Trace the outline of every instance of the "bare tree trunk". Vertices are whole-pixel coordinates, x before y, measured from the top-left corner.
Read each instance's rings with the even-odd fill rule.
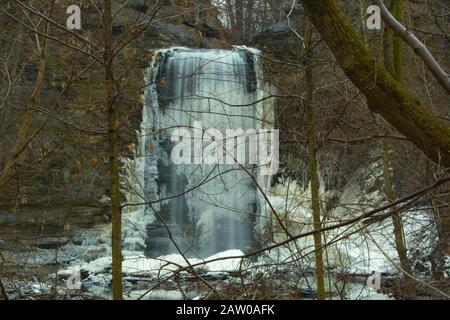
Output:
[[[366,97],[369,105],[373,112],[378,113],[419,148],[430,159],[436,163],[445,167],[450,167],[450,126],[434,114],[429,112],[430,109],[425,106],[399,85],[384,67],[377,63],[349,21],[338,7],[335,1],[323,0],[303,0],[303,5],[308,16],[334,54],[339,65],[354,84]]]
[[[380,6],[383,19],[386,23],[395,33],[399,37],[400,37],[413,48],[415,53],[422,59],[432,73],[449,95],[450,93],[450,77],[435,59],[431,53],[425,45],[412,33],[399,22],[389,11],[384,4],[382,0],[373,0],[374,3]],[[394,10],[401,10],[400,4],[394,5]],[[400,41],[398,38],[396,41]]]
[[[203,11],[205,8],[204,0],[195,0],[194,3],[195,9],[194,7],[195,21],[200,22],[204,22],[203,20],[204,13]]]
[[[394,235],[396,248],[399,258],[401,267],[404,272],[405,284],[405,289],[404,294],[406,298],[414,298],[416,295],[416,291],[415,280],[411,278],[412,274],[412,270],[410,262],[407,256],[407,250],[404,237],[403,224],[399,213],[393,213],[392,218],[394,229]],[[387,139],[384,139],[383,144],[383,173],[385,185],[385,192],[390,202],[393,202],[397,200],[393,187],[392,179],[390,171],[389,156],[389,148]]]
[[[268,5],[267,1],[264,1],[263,6],[263,15],[261,19],[261,25],[259,30],[257,31],[265,30],[268,26]]]
[[[397,34],[395,34],[393,40],[393,61],[396,79],[401,85],[403,82],[403,45],[401,37]],[[403,0],[393,0],[393,10],[395,17],[398,21],[403,21]]]
[[[3,265],[5,261],[1,252],[0,253],[0,289],[0,298],[4,300],[9,300],[9,298],[5,288],[4,287],[3,282],[1,277],[3,272]]]
[[[1,278],[0,279],[0,295],[1,299],[6,300],[8,300],[8,296],[5,289]]]
[[[238,1],[235,5],[236,15],[236,26],[237,38],[238,42],[241,42],[244,37],[244,4],[242,1]]]
[[[316,149],[317,151],[316,130],[316,121],[314,111],[314,99],[313,94],[314,90],[313,77],[313,67],[311,41],[311,23],[305,19],[305,34],[304,38],[306,49],[306,70],[305,83],[306,95],[305,102],[308,118],[308,150],[310,167],[311,185],[311,205],[313,213],[314,230],[319,230],[322,228],[320,211],[319,184],[319,179],[317,158]],[[317,300],[325,300],[324,262],[323,261],[322,234],[317,232],[314,236],[316,266],[317,288]]]
[[[394,228],[394,235],[396,248],[399,258],[401,267],[404,272],[405,284],[404,296],[407,298],[414,298],[416,294],[415,280],[411,278],[412,274],[412,270],[410,262],[407,256],[407,250],[404,235],[402,219],[398,212],[392,215],[392,220]],[[401,86],[402,83],[402,70],[403,66],[402,41],[397,37],[393,38],[390,30],[386,28],[383,41],[384,45],[384,60],[386,68],[396,79]],[[389,149],[389,142],[387,138],[383,138],[383,173],[386,196],[390,202],[395,202],[397,198],[394,190],[392,178],[390,170]],[[392,3],[397,19],[401,20],[402,10],[402,0],[393,0]],[[388,131],[388,126],[385,126]]]
[[[19,132],[9,157],[8,157],[2,170],[0,173],[0,189],[6,184],[7,184],[11,176],[14,166],[23,153],[28,143],[26,140],[28,131],[31,124],[34,112],[33,111],[33,107],[39,97],[41,92],[41,88],[45,78],[46,61],[48,38],[44,36],[42,39],[42,44],[36,43],[38,50],[38,60],[37,58],[38,70],[37,76],[33,90],[27,102],[27,109],[25,112]],[[48,35],[50,27],[49,23],[47,20],[44,25],[44,30],[43,34]],[[46,16],[50,16],[50,13],[53,9],[54,0],[49,6],[45,14]],[[39,38],[37,36],[35,41],[39,42]]]
[[[253,33],[253,18],[254,4],[254,0],[247,0],[246,10],[245,29],[245,39],[247,42],[250,41]]]
[[[439,239],[434,248],[430,257],[432,274],[435,280],[439,281],[443,280],[444,275],[446,271],[445,263],[446,255],[450,252],[449,248],[450,242],[450,235],[448,231],[450,228],[450,208],[448,204],[450,201],[450,189],[444,187],[434,191],[432,202],[434,220],[437,226],[438,236]],[[444,193],[447,193],[447,197],[441,198]]]
[[[391,74],[395,74],[394,58],[393,53],[393,35],[392,31],[388,28],[384,28],[383,33],[384,31],[383,38],[383,52],[384,64],[386,68]]]
[[[360,24],[360,31],[363,37],[363,40],[366,45],[367,45],[368,41],[367,30],[365,22],[365,20],[362,20]],[[367,9],[366,1],[364,0],[359,0],[359,4],[360,14],[361,16],[365,16],[366,14],[366,7]]]
[[[122,263],[121,240],[121,204],[120,181],[120,168],[119,155],[120,149],[118,135],[118,114],[115,107],[115,92],[114,87],[113,64],[112,29],[112,23],[111,0],[104,0],[104,30],[105,52],[104,57],[105,69],[106,95],[108,119],[108,128],[110,144],[110,193],[112,212],[112,256],[113,300],[122,300],[123,296],[122,281]]]
[[[226,4],[227,10],[228,15],[231,29],[234,31],[236,30],[236,21],[234,9],[236,8],[233,5],[232,0],[226,0]]]

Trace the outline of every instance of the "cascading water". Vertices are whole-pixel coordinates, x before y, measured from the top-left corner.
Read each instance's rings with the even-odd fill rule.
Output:
[[[261,225],[261,215],[265,206],[255,182],[265,189],[270,180],[255,173],[259,168],[255,165],[245,165],[245,170],[238,164],[207,164],[194,158],[199,151],[212,140],[205,138],[205,130],[213,128],[223,132],[229,129],[273,129],[273,102],[269,95],[269,87],[262,79],[262,73],[258,60],[259,52],[253,49],[239,48],[232,50],[209,50],[177,48],[156,51],[151,67],[147,69],[145,77],[146,83],[144,98],[143,120],[141,128],[142,182],[146,200],[155,203],[147,206],[145,210],[156,217],[155,221],[147,226],[147,255],[158,256],[180,251],[184,254],[203,257],[229,249],[247,250],[256,244],[255,229]],[[174,164],[171,158],[176,143],[171,136],[176,127],[191,131],[193,137],[201,137],[200,149],[193,147],[192,164]],[[256,151],[249,146],[244,149],[248,158]]]

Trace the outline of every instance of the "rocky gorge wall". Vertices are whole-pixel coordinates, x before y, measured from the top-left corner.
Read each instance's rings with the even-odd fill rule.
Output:
[[[66,235],[80,227],[88,227],[109,221],[109,208],[107,196],[109,186],[108,163],[109,142],[106,134],[107,122],[104,98],[104,68],[99,64],[89,65],[92,61],[79,53],[51,41],[48,44],[45,75],[40,94],[35,105],[28,136],[37,133],[16,164],[10,181],[2,189],[0,195],[0,238],[9,241],[34,239],[38,236],[46,235],[55,236],[62,233]],[[148,65],[155,49],[173,46],[187,46],[195,48],[210,47],[223,47],[227,44],[219,38],[220,23],[212,11],[203,22],[194,23],[185,8],[181,7],[174,1],[163,7],[148,28],[126,46],[116,59],[115,68],[121,90],[116,102],[120,115],[120,141],[123,157],[133,157],[137,138],[136,131],[140,128],[142,104],[141,96],[144,84],[143,71]],[[2,47],[9,47],[16,55],[18,85],[14,86],[7,112],[2,113],[1,130],[4,136],[0,142],[0,168],[2,168],[14,143],[23,120],[27,98],[31,95],[38,76],[38,64],[33,54],[27,57],[22,48],[11,45],[12,38],[2,39]],[[149,7],[144,6],[142,1],[130,1],[124,8],[119,1],[114,3],[114,10],[121,10],[114,20],[113,37],[116,41],[129,28],[130,22],[149,12]],[[82,6],[84,31],[101,43],[102,26],[95,8],[86,1]],[[33,48],[32,36],[12,22],[8,17],[1,15],[0,22],[6,30],[18,32],[16,40]],[[76,38],[67,34],[63,39],[76,45]],[[55,13],[64,16],[65,7],[62,3]],[[72,81],[74,73],[82,75]]]

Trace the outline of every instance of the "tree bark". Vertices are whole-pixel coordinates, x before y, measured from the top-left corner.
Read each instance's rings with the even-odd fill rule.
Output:
[[[396,33],[393,38],[393,62],[396,80],[401,84],[403,83],[403,45],[401,37]],[[393,0],[393,10],[395,17],[398,21],[403,21],[403,0]]]
[[[383,38],[383,56],[385,68],[392,74],[395,74],[394,58],[393,49],[393,35],[392,31],[388,28],[384,28],[383,33],[384,31]]]
[[[381,14],[383,19],[389,27],[393,30],[397,37],[400,37],[413,48],[415,53],[420,57],[448,94],[450,94],[450,78],[433,56],[426,46],[411,32],[400,23],[389,11],[384,4],[382,0],[373,0],[373,3],[377,5],[381,8]],[[400,4],[394,5],[393,10],[401,12],[401,8]],[[400,42],[400,39],[395,40]]]
[[[244,5],[243,1],[238,1],[235,3],[236,17],[236,29],[238,42],[240,43],[244,37]]]
[[[319,192],[319,179],[317,157],[317,147],[316,126],[316,122],[314,110],[314,98],[313,69],[311,39],[311,27],[310,22],[305,20],[305,34],[304,38],[306,50],[306,64],[305,87],[306,93],[305,102],[308,119],[308,148],[311,182],[311,205],[313,214],[314,230],[319,230],[322,228]],[[321,232],[314,234],[314,236],[316,267],[317,289],[317,300],[325,300],[325,292],[324,269],[323,255],[322,236]]]
[[[112,43],[112,23],[111,0],[104,0],[104,40],[105,51],[104,56],[105,72],[106,98],[108,118],[108,132],[110,143],[110,193],[112,213],[112,266],[113,300],[123,300],[122,277],[122,263],[121,240],[121,204],[120,181],[120,167],[119,154],[120,152],[118,134],[118,114],[116,110],[115,103],[114,78],[113,73],[113,59],[114,55]]]
[[[1,252],[0,253],[0,299],[7,300],[9,300],[9,298],[5,288],[3,284],[1,276],[2,276],[3,270],[3,265],[5,261]]]
[[[410,262],[407,255],[407,249],[405,241],[402,219],[399,213],[393,213],[392,219],[394,230],[394,236],[396,249],[399,257],[401,267],[404,274],[405,284],[405,289],[403,295],[409,299],[416,297],[416,291],[415,280],[411,278],[412,274],[412,270]],[[400,85],[402,85],[403,56],[402,41],[396,35],[393,39],[391,30],[386,28],[383,42],[386,47],[384,49],[385,64],[387,69],[395,78]],[[393,202],[397,200],[390,170],[389,147],[389,142],[387,138],[383,138],[383,173],[385,189],[385,193],[389,201]],[[393,10],[398,20],[402,21],[402,0],[393,0],[392,3]],[[388,126],[384,127],[389,131]]]
[[[434,191],[432,198],[432,202],[434,221],[436,222],[439,239],[434,248],[430,256],[432,273],[435,280],[440,281],[443,279],[446,271],[446,257],[449,251],[450,241],[450,209],[448,205],[450,201],[450,187],[443,187]],[[442,196],[445,192],[449,196],[442,198]]]
[[[252,36],[253,30],[253,18],[254,4],[254,0],[247,0],[246,10],[245,29],[245,41],[250,41]]]
[[[375,60],[351,24],[338,7],[335,1],[329,0],[303,0],[303,5],[308,16],[335,56],[339,65],[354,84],[367,98],[368,104],[372,111],[379,114],[420,149],[432,161],[445,167],[450,167],[450,126],[429,111],[430,110],[399,85],[386,69]]]
[[[405,297],[410,299],[416,296],[415,280],[411,278],[412,274],[412,270],[410,262],[407,255],[407,250],[404,237],[403,224],[399,213],[393,213],[392,218],[394,229],[394,235],[396,248],[399,258],[401,267],[404,274],[405,284],[405,288],[404,293]],[[393,202],[397,200],[393,186],[392,177],[390,171],[389,151],[389,147],[387,139],[384,139],[383,144],[383,173],[385,185],[385,192],[387,197],[390,202]]]
[[[234,32],[236,29],[236,20],[234,11],[234,7],[232,1],[233,0],[226,0],[227,13],[228,13],[230,25],[231,28]]]

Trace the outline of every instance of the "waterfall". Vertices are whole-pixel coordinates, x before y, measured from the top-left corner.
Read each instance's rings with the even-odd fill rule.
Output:
[[[255,246],[258,237],[256,231],[264,221],[265,203],[256,186],[255,180],[263,189],[268,187],[271,178],[258,175],[259,166],[253,164],[209,164],[195,160],[204,146],[212,143],[215,139],[205,139],[205,130],[213,129],[224,133],[228,129],[272,129],[274,119],[274,103],[270,95],[270,86],[264,81],[259,60],[260,52],[254,49],[237,47],[232,50],[213,50],[173,48],[156,51],[151,66],[145,71],[145,82],[143,116],[141,128],[141,164],[142,186],[145,191],[145,200],[153,203],[145,207],[146,213],[155,217],[154,222],[147,225],[147,254],[154,257],[174,253],[180,250],[185,254],[202,257],[230,249],[248,250]],[[173,141],[173,132],[178,128],[190,131],[194,139],[192,163],[174,164],[171,157],[177,141]],[[243,148],[248,160],[257,150],[252,148],[251,141],[244,138],[250,145]],[[195,147],[195,137],[200,137],[201,143]],[[217,157],[219,152],[209,154]]]

